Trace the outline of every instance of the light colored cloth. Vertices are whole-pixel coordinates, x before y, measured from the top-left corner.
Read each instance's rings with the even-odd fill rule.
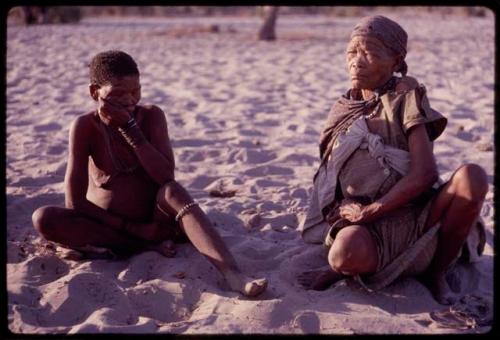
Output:
[[[388,175],[389,167],[393,168],[403,176],[409,171],[409,154],[406,150],[397,149],[383,143],[382,138],[375,134],[369,132],[364,117],[361,116],[355,120],[345,133],[341,133],[338,137],[333,147],[330,155],[330,159],[326,165],[321,167],[317,175],[313,188],[310,206],[304,223],[301,227],[305,241],[311,243],[322,243],[325,237],[324,233],[326,228],[322,210],[335,199],[335,195],[338,175],[345,162],[352,154],[355,150],[359,148],[368,150],[369,154],[379,162],[380,166],[384,168]],[[321,231],[311,233],[311,227]]]

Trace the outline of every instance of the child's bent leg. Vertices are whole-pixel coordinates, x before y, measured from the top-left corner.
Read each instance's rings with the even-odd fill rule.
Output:
[[[234,258],[224,243],[221,237],[213,227],[210,221],[198,205],[194,205],[188,211],[179,221],[180,225],[191,242],[198,251],[202,254],[220,271],[232,290],[238,291],[247,296],[254,296],[259,294],[264,291],[267,285],[267,280],[263,279],[259,280],[252,279],[242,274],[239,269]],[[157,197],[157,201],[163,211],[172,216],[176,216],[181,210],[193,201],[188,193],[181,185],[174,181],[168,183],[159,190]]]
[[[36,209],[32,216],[33,225],[45,239],[58,243],[77,250],[90,246],[108,248],[122,255],[132,254],[145,249],[148,243],[120,232],[100,223],[86,217],[74,210],[59,207],[46,206]]]

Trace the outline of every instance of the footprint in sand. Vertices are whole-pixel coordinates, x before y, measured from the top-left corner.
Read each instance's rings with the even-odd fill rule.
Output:
[[[311,166],[315,163],[319,161],[318,157],[314,157],[309,155],[303,154],[298,154],[294,153],[287,156],[283,159],[283,163],[291,164],[294,165],[307,166]]]
[[[43,285],[56,280],[67,274],[69,271],[69,265],[56,256],[36,256],[29,259],[20,267],[20,271],[15,275],[19,277],[19,281],[22,282],[34,285]]]
[[[42,297],[42,294],[38,288],[29,285],[17,284],[12,284],[8,286],[8,303],[15,305],[23,305],[31,307],[35,307],[38,303]]]
[[[128,290],[126,294],[132,308],[138,316],[150,318],[163,322],[176,322],[184,320],[189,316],[194,305],[199,299],[200,293],[183,283],[173,282],[167,282],[160,280],[154,280]]]
[[[130,305],[122,289],[113,282],[102,275],[94,273],[78,273],[71,277],[67,277],[63,282],[58,282],[57,287],[54,287],[41,299],[40,304],[50,309],[49,312],[43,311],[46,326],[66,326],[78,324],[89,318],[93,312],[106,307],[119,311],[121,315],[126,315],[133,314]]]
[[[276,159],[276,153],[264,150],[252,150],[244,149],[239,151],[234,155],[234,159],[246,164],[256,164],[265,163],[270,161]]]
[[[35,125],[33,129],[37,132],[44,132],[57,131],[62,129],[61,125],[57,123],[50,123],[46,124]]]
[[[130,286],[142,282],[146,282],[154,279],[162,275],[164,271],[162,268],[165,260],[165,257],[156,252],[148,251],[136,255],[131,258],[129,266],[119,273],[118,280]]]
[[[296,316],[292,323],[294,328],[300,328],[304,334],[315,334],[319,333],[320,329],[320,321],[318,317],[315,312],[306,311]]]
[[[293,170],[288,168],[269,165],[265,165],[267,166],[262,166],[251,168],[245,171],[244,174],[250,176],[258,177],[262,176],[275,175],[293,175],[294,171]]]
[[[48,154],[53,155],[59,155],[65,152],[67,148],[66,146],[57,145],[55,146],[51,146],[47,151]]]

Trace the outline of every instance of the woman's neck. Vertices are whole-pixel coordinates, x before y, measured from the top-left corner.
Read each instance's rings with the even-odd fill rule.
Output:
[[[365,89],[361,89],[361,92],[363,100],[369,100],[374,94],[375,93],[371,90]]]
[[[361,93],[363,100],[368,100],[372,98],[375,94],[375,91],[379,92],[386,92],[387,89],[384,89],[384,88],[392,86],[390,82],[393,76],[391,75],[390,77],[385,80],[387,81],[382,82],[382,84],[376,88],[372,90],[370,89],[361,89]]]

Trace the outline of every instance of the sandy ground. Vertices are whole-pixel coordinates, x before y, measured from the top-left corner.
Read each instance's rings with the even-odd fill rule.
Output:
[[[295,275],[301,271],[322,265],[321,246],[305,245],[296,229],[306,210],[314,173],[318,165],[318,137],[330,106],[349,86],[343,54],[349,33],[359,18],[279,17],[277,26],[278,42],[258,42],[253,38],[259,27],[259,18],[161,19],[86,19],[78,25],[9,26],[7,45],[6,179],[7,211],[7,275],[9,329],[22,333],[82,333],[89,332],[158,333],[314,333],[337,334],[383,333],[439,333],[488,332],[489,326],[468,330],[439,328],[428,315],[432,311],[443,309],[417,280],[407,277],[378,292],[369,294],[348,279],[325,291],[306,291],[297,285]],[[96,260],[79,262],[60,259],[32,229],[31,214],[39,205],[64,205],[63,179],[66,165],[68,126],[75,117],[95,107],[88,94],[88,62],[95,53],[110,49],[121,49],[133,55],[140,67],[144,102],[159,105],[166,113],[177,163],[176,176],[207,213],[245,271],[256,277],[267,277],[270,283],[266,294],[250,300],[219,288],[220,275],[191,245],[180,245],[176,258],[165,258],[155,252],[145,252],[123,261]],[[487,244],[483,258],[477,265],[478,279],[471,288],[476,293],[493,300],[494,48],[494,18],[452,18],[445,21],[433,16],[393,16],[409,33],[408,73],[427,86],[431,105],[450,119],[445,133],[435,142],[435,154],[442,178],[446,180],[459,165],[473,161],[486,169],[490,186],[482,213],[487,225]],[[237,192],[234,197],[218,198],[207,194],[210,187],[221,183]],[[221,32],[212,34],[202,27],[218,23]]]

